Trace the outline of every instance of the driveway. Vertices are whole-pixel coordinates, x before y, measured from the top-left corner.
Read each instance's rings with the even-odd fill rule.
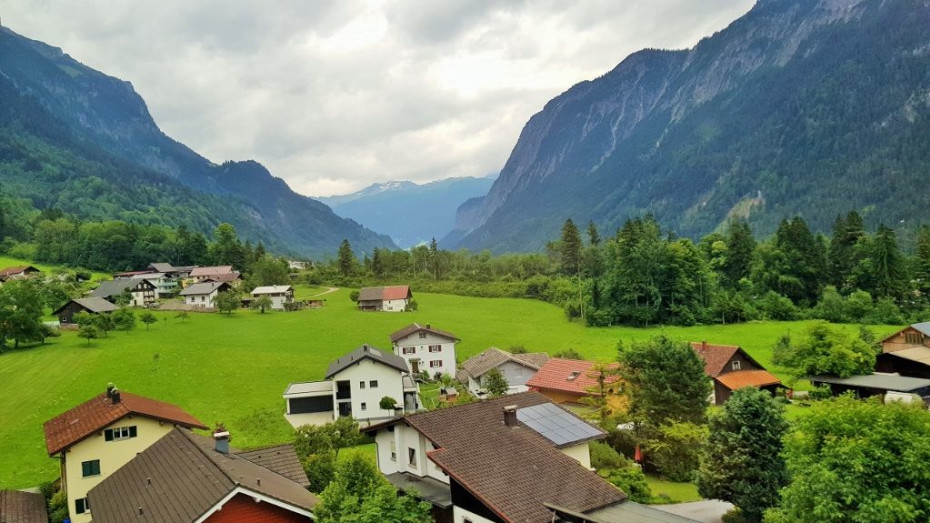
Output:
[[[652,505],[652,507],[667,512],[691,519],[703,523],[721,523],[723,515],[727,513],[733,506],[732,504],[717,500],[703,500],[701,501],[674,504]]]

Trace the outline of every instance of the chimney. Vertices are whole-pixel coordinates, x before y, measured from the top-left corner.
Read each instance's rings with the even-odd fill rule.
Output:
[[[111,382],[107,384],[106,391],[107,396],[110,397],[112,393],[112,391],[116,388],[114,384],[114,383]]]
[[[119,404],[121,400],[119,389],[114,387],[110,392],[109,395],[113,404]]]
[[[516,427],[518,423],[517,420],[517,405],[511,405],[503,407],[504,418],[504,422],[505,426],[510,427]]]
[[[215,440],[215,450],[219,453],[229,455],[229,445],[230,433],[221,425],[214,431],[213,436]]]

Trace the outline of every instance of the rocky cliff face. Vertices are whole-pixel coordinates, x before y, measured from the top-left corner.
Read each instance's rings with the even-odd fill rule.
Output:
[[[765,233],[785,214],[801,213],[818,227],[828,226],[836,212],[894,202],[885,191],[870,191],[866,185],[853,200],[826,194],[862,175],[866,154],[837,141],[837,131],[867,148],[882,149],[913,134],[926,116],[925,105],[914,113],[913,126],[906,129],[881,127],[881,121],[927,92],[930,85],[925,74],[930,40],[930,9],[924,0],[764,0],[724,30],[683,51],[646,50],[631,55],[605,76],[578,84],[550,102],[528,121],[497,182],[479,203],[470,202],[445,245],[504,251],[534,249],[557,235],[558,227],[568,217],[613,228],[630,216],[653,211],[662,222],[692,236],[711,232],[747,199],[766,203],[752,207],[750,218]],[[910,163],[901,181],[915,176],[924,159]],[[875,211],[873,219],[900,219],[895,213]],[[822,196],[818,210],[808,208],[817,196]],[[915,209],[900,209],[903,215]]]

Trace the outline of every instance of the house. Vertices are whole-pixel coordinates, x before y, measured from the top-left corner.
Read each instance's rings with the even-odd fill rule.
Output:
[[[215,307],[215,300],[219,293],[230,290],[230,284],[222,282],[204,282],[193,284],[185,288],[180,292],[180,296],[185,299],[185,304],[192,307],[199,308],[211,309]]]
[[[95,314],[110,313],[119,309],[116,305],[102,298],[94,297],[72,299],[52,313],[54,315],[58,317],[61,324],[70,324],[74,323],[73,316],[80,312],[86,312],[90,314]]]
[[[128,271],[116,273],[112,275],[114,280],[129,279],[146,276],[154,273],[154,271],[149,270],[145,270],[133,271]]]
[[[881,340],[882,352],[877,358],[875,370],[882,373],[895,373],[905,376],[930,379],[930,321],[911,325]]]
[[[406,310],[410,300],[412,299],[412,294],[408,286],[389,286],[385,287],[366,287],[359,290],[358,309],[365,311],[382,311],[401,312]]]
[[[492,347],[485,351],[468,359],[461,366],[456,377],[473,394],[482,398],[486,393],[485,375],[493,368],[497,368],[508,382],[509,386],[508,394],[512,394],[527,391],[526,382],[534,376],[541,366],[550,359],[547,353],[534,353],[514,354]]]
[[[167,523],[188,523],[192,522],[219,523],[247,521],[262,522],[311,522],[318,499],[306,489],[309,483],[295,452],[289,445],[240,453],[229,446],[229,432],[215,432],[212,438],[198,435],[184,429],[173,427],[159,439],[89,491],[88,500],[93,510],[93,523],[124,523],[128,521]]]
[[[284,310],[287,305],[293,304],[294,300],[294,291],[292,286],[288,286],[263,286],[257,287],[252,291],[251,295],[253,299],[263,296],[268,296],[271,300],[271,309]]]
[[[5,523],[47,523],[49,522],[45,499],[43,495],[39,493],[26,492],[11,490],[0,490],[0,522]]]
[[[474,403],[407,415],[360,430],[375,437],[378,468],[395,487],[413,492],[433,505],[433,519],[439,522],[554,522],[549,504],[583,514],[625,504],[628,496],[590,470],[589,442],[605,438],[604,432],[534,391]]]
[[[909,403],[918,402],[930,403],[930,379],[917,378],[888,374],[873,373],[868,375],[853,376],[845,379],[827,376],[815,376],[807,379],[815,386],[829,386],[833,395],[838,395],[848,392],[853,392],[857,397],[864,398],[875,396],[880,396],[887,402],[895,400]]]
[[[194,280],[195,283],[204,281],[208,279],[214,279],[214,281],[219,281],[215,278],[230,278],[232,274],[236,274],[236,278],[238,278],[238,272],[234,271],[232,265],[228,265],[224,266],[196,267],[190,271],[189,277]]]
[[[186,429],[207,429],[199,420],[176,405],[124,392],[108,387],[107,391],[55,417],[44,424],[44,433],[48,455],[60,460],[62,488],[67,494],[72,522],[83,523],[91,521],[91,507],[87,500],[88,492],[170,431],[177,425]]]
[[[15,267],[10,267],[0,270],[0,282],[4,282],[9,280],[24,279],[36,276],[42,271],[32,266],[13,266]]]
[[[108,301],[115,303],[121,294],[128,292],[130,296],[129,306],[147,306],[155,303],[156,299],[156,285],[145,279],[127,278],[119,279],[100,282],[99,286],[91,292],[90,296],[106,299]]]
[[[560,358],[552,358],[542,365],[533,377],[524,384],[530,389],[539,392],[557,404],[582,404],[584,398],[592,398],[601,395],[601,372],[597,369],[597,362]],[[605,392],[610,393],[616,392],[620,379],[616,374],[605,374],[603,378]]]
[[[305,270],[310,267],[310,263],[305,261],[292,260],[288,260],[288,268],[294,270]]]
[[[454,335],[446,331],[432,328],[430,324],[422,326],[417,323],[413,323],[391,334],[390,337],[394,353],[405,360],[413,374],[418,374],[422,371],[427,371],[432,376],[445,374],[454,375],[456,367],[455,344],[459,339]]]
[[[330,363],[323,381],[296,383],[289,384],[283,395],[286,402],[286,416],[293,425],[298,426],[309,423],[326,423],[345,416],[351,416],[364,423],[393,418],[397,410],[413,412],[420,408],[419,387],[410,375],[406,361],[400,357],[368,345],[362,346]],[[395,409],[382,409],[380,403],[383,397],[390,397],[396,401]]]
[[[704,362],[706,375],[713,380],[714,386],[711,401],[718,406],[724,404],[734,390],[745,387],[753,387],[762,389],[774,394],[778,388],[783,387],[779,379],[770,373],[738,346],[711,345],[704,341],[691,343],[692,348]]]
[[[241,275],[238,271],[234,271],[229,273],[221,273],[206,277],[200,280],[202,282],[208,282],[227,283],[233,286],[238,286],[241,280]]]

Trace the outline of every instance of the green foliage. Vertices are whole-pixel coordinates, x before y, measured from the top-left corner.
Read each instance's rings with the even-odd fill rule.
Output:
[[[817,322],[806,329],[805,333],[801,340],[787,348],[781,347],[778,351],[780,364],[790,367],[794,376],[798,378],[817,375],[828,375],[846,378],[853,375],[869,373],[874,369],[877,354],[875,349],[862,339],[852,337],[841,331],[831,327],[825,322]]]
[[[62,523],[70,517],[68,499],[65,491],[61,490],[54,493],[48,500],[48,512],[50,523]]]
[[[136,319],[134,311],[127,307],[123,307],[118,310],[111,313],[113,318],[114,326],[117,330],[129,331],[135,328],[136,323]]]
[[[642,445],[645,461],[653,466],[663,476],[675,482],[683,482],[692,481],[699,466],[700,454],[700,448],[708,436],[707,426],[695,423],[670,421],[651,430],[647,427]]]
[[[358,422],[350,417],[340,417],[335,421],[321,426],[305,425],[296,429],[294,446],[298,456],[303,460],[309,456],[331,450],[335,450],[359,445],[368,441],[368,438],[359,432]]]
[[[146,330],[148,330],[150,326],[158,321],[157,317],[150,311],[145,311],[140,314],[139,320],[146,325]]]
[[[259,297],[255,298],[251,301],[250,306],[253,309],[259,310],[263,314],[265,313],[266,309],[270,309],[273,305],[273,301],[269,296],[265,295],[260,295]]]
[[[349,298],[352,302],[357,303],[359,299],[360,294],[358,290],[354,290],[349,293]]]
[[[571,348],[567,348],[559,351],[553,354],[553,357],[569,359],[580,360],[586,359],[576,350]]]
[[[589,443],[589,449],[591,466],[596,470],[609,469],[620,469],[628,467],[633,464],[632,462],[616,451],[616,450],[606,443],[597,441]]]
[[[407,312],[414,312],[418,310],[418,303],[415,299],[411,298],[412,299],[409,299],[405,308],[406,313]]]
[[[598,474],[612,484],[627,494],[632,501],[640,503],[649,503],[653,501],[653,494],[644,474],[638,465],[630,464],[624,467],[611,469],[598,470]]]
[[[483,386],[488,390],[489,394],[493,397],[504,395],[509,388],[509,383],[498,368],[494,367],[485,373],[482,379]]]
[[[186,322],[189,318],[190,314],[186,311],[181,310],[183,311],[180,311],[175,314],[175,318],[179,319],[182,322]]]
[[[322,492],[330,483],[334,479],[336,471],[337,455],[336,451],[332,450],[322,450],[317,453],[309,455],[301,461],[310,483],[309,490],[316,493]]]
[[[219,312],[229,314],[240,307],[241,301],[239,294],[234,290],[229,290],[225,291],[219,292],[214,300],[214,305]]]
[[[339,247],[337,256],[339,272],[342,276],[347,277],[353,274],[358,263],[349,241],[344,238]]]
[[[78,336],[87,340],[87,344],[89,345],[91,339],[95,339],[99,337],[99,332],[97,328],[94,324],[90,323],[88,324],[80,325],[77,334]]]
[[[15,348],[19,347],[21,343],[40,342],[44,340],[46,331],[41,320],[43,313],[43,302],[39,284],[29,280],[14,280],[6,283],[0,288],[0,350],[5,346],[8,340],[12,340]]]
[[[383,396],[379,402],[379,407],[383,410],[393,410],[397,404],[397,400],[389,396]]]
[[[774,401],[768,392],[748,387],[733,392],[721,411],[710,417],[708,438],[703,449],[697,481],[700,494],[704,497],[731,502],[740,509],[741,517],[748,522],[760,522],[765,510],[777,505],[779,490],[787,484],[788,478],[784,461],[781,456],[782,439],[788,428],[783,416],[783,407]]]
[[[562,227],[561,240],[559,247],[561,262],[561,270],[564,274],[575,275],[580,271],[582,259],[582,242],[580,234],[577,227],[571,219],[567,219]]]
[[[860,401],[848,396],[814,404],[806,415],[797,419],[785,441],[784,455],[792,481],[781,493],[780,506],[766,513],[766,521],[775,523],[790,522],[806,523],[811,522],[925,522],[930,511],[930,478],[926,464],[930,458],[930,414],[920,406],[911,406],[898,403],[883,405],[876,401]]]

